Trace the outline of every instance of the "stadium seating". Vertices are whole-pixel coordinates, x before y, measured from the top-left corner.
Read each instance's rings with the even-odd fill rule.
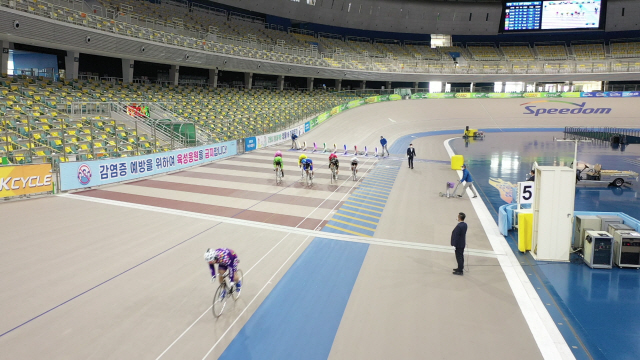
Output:
[[[611,41],[610,46],[611,57],[616,58],[640,58],[640,41],[625,41],[615,42]]]
[[[473,59],[477,60],[486,61],[493,61],[502,60],[502,57],[495,46],[477,45],[475,46],[470,44],[467,48],[471,54]]]
[[[169,141],[153,137],[148,127],[144,127],[148,132],[137,131],[135,122],[120,120],[91,112],[88,108],[91,102],[115,102],[128,105],[144,102],[151,102],[163,107],[174,114],[178,120],[195,123],[200,131],[209,134],[208,140],[217,142],[277,131],[311,115],[357,98],[352,96],[318,90],[309,92],[229,89],[217,89],[193,86],[163,86],[155,84],[127,84],[92,81],[56,82],[37,80],[25,77],[0,78],[0,155],[7,156],[15,163],[48,162],[59,156],[61,162],[66,160],[62,153],[80,160],[107,157],[122,157],[171,150]],[[77,112],[71,109],[83,102]]]
[[[567,54],[567,50],[565,45],[554,45],[538,44],[534,44],[535,49],[538,55],[538,59],[543,60],[567,60],[568,56]]]
[[[576,60],[598,60],[605,59],[605,53],[604,44],[600,43],[594,44],[572,44],[571,47],[574,53]]]
[[[407,52],[409,53],[411,58],[419,58],[423,60],[439,60],[442,58],[442,54],[438,50],[427,45],[416,45],[410,44],[412,45],[406,45]]]
[[[500,44],[500,49],[503,53],[506,59],[510,61],[534,61],[535,57],[532,50],[528,44],[520,45]]]

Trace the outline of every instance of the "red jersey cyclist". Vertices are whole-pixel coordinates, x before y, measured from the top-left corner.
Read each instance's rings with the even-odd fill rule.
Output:
[[[236,253],[232,250],[227,248],[219,248],[214,250],[209,248],[204,255],[205,259],[209,264],[212,276],[212,282],[219,274],[219,281],[222,285],[224,274],[228,269],[229,273],[229,278],[231,282],[230,286],[233,286],[234,281],[236,284],[236,288],[239,292],[242,284],[238,280],[237,273],[239,260]],[[218,264],[218,270],[217,275],[215,269],[215,264]]]
[[[329,155],[329,168],[330,170],[332,165],[335,166],[336,170],[336,175],[339,174],[339,161],[337,155],[334,153],[333,153]]]

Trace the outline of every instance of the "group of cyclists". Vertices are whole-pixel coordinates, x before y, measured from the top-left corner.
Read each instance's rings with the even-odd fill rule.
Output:
[[[207,249],[204,255],[204,259],[208,263],[212,282],[217,278],[221,285],[227,276],[229,280],[229,286],[239,292],[243,284],[237,276],[238,270],[239,259],[235,251],[228,248],[219,248],[217,249]],[[302,171],[302,177],[306,171],[310,171],[312,178],[314,173],[313,162],[306,154],[301,154],[298,159],[298,164]],[[281,171],[282,178],[284,177],[282,151],[276,151],[274,157],[273,163],[274,167],[274,171]],[[335,168],[336,176],[339,171],[339,163],[338,156],[334,153],[329,154],[329,169]],[[359,162],[358,158],[354,155],[351,159],[351,169],[357,173],[357,169]],[[215,265],[219,265],[216,272]]]
[[[301,170],[301,177],[304,177],[305,172],[310,171],[312,179],[314,175],[313,160],[305,154],[301,154],[298,159],[298,165]],[[281,176],[284,177],[282,151],[276,151],[274,157],[273,163],[274,171],[281,171]],[[329,169],[334,167],[336,171],[336,176],[339,172],[339,163],[338,156],[334,153],[329,154]],[[351,169],[357,173],[357,169],[359,162],[358,158],[354,155],[351,160]]]

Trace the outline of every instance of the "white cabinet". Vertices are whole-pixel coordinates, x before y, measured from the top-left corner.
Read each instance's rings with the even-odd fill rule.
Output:
[[[543,261],[569,261],[573,228],[573,220],[576,174],[574,169],[562,166],[538,166],[535,171],[535,190],[533,207],[533,224],[532,249],[531,253],[536,260]]]

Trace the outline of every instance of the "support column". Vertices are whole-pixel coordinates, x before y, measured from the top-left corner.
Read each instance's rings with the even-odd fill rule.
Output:
[[[362,81],[361,82],[361,88],[360,86],[361,90],[367,89],[366,88],[366,81],[364,80]]]
[[[79,62],[79,52],[67,51],[65,58],[65,80],[78,80]]]
[[[413,85],[413,92],[418,92],[419,84],[419,82],[414,82]]]
[[[169,73],[169,81],[170,81],[172,85],[176,86],[178,85],[179,75],[179,69],[180,67],[176,65],[171,65]]]
[[[474,84],[475,86],[474,82],[471,82],[470,85],[470,92],[474,92]]]
[[[209,85],[214,88],[216,88],[218,83],[218,69],[210,69],[209,72]]]
[[[390,88],[391,90],[391,81],[387,81],[385,85],[385,89],[389,90]]]
[[[341,91],[342,83],[342,79],[336,79],[335,82],[336,91]]]
[[[314,78],[312,77],[308,77],[307,80],[307,89],[310,91],[312,91],[314,86]]]
[[[537,82],[533,82],[533,86],[534,92],[538,92],[537,86]]]
[[[134,61],[135,60],[129,59],[122,59],[122,65],[123,83],[128,84],[126,83],[130,83],[133,81]]]
[[[0,62],[0,75],[5,77],[8,73],[9,52],[10,48],[10,43],[7,41],[0,41],[0,47],[2,50]]]
[[[252,87],[252,83],[253,73],[249,72],[245,73],[244,74],[244,81],[245,89],[249,89],[249,91]]]
[[[284,75],[279,75],[277,78],[277,86],[280,91],[282,91],[284,88]]]

